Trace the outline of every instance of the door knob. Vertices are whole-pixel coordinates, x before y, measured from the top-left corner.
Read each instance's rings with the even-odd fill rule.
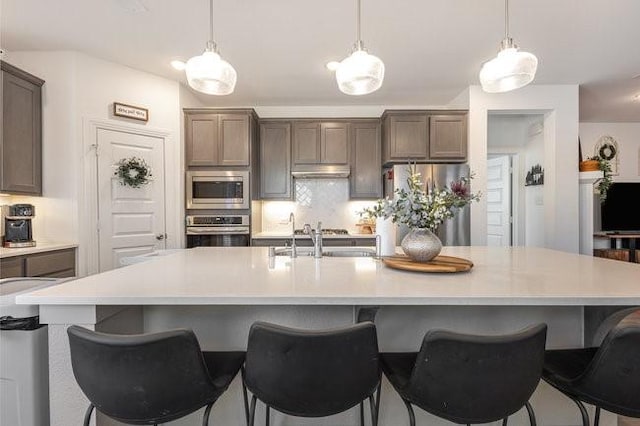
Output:
[[[156,236],[156,240],[160,240],[158,241],[165,239],[166,235],[167,234],[157,234]]]

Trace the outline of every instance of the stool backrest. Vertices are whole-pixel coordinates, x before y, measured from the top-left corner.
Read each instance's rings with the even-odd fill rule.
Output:
[[[457,423],[487,423],[502,419],[521,409],[531,396],[540,381],[543,367],[547,325],[539,324],[514,334],[495,336],[468,335],[441,330],[430,331],[425,336],[408,384],[408,392],[411,402],[431,413]]]
[[[612,412],[632,417],[640,417],[640,309],[626,316],[615,326],[608,333],[591,361],[582,375],[575,379],[576,388],[582,390],[593,399],[603,408]]]
[[[77,326],[72,326],[67,329],[70,344],[72,368],[77,382],[86,396],[97,409],[108,416],[128,424],[148,424],[168,422],[183,416],[215,400],[216,390],[209,377],[196,336],[191,330],[181,329],[158,333],[135,335],[115,335],[96,332]]]
[[[245,370],[245,381],[249,390],[266,404],[283,413],[303,417],[324,417],[342,412],[356,405],[374,392],[380,379],[380,368],[375,324],[368,321],[344,328],[319,331],[300,330],[262,322],[253,323],[249,333]]]

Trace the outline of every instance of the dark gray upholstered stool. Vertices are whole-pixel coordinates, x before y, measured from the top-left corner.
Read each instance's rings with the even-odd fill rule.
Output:
[[[248,340],[244,377],[247,389],[253,394],[250,407],[249,426],[254,425],[256,400],[262,401],[266,406],[266,425],[269,425],[270,409],[274,409],[285,414],[300,417],[324,417],[340,413],[360,404],[361,424],[364,420],[363,401],[369,400],[373,425],[377,425],[377,407],[381,374],[375,325],[368,320],[351,326],[327,330],[301,330],[263,322],[256,322],[251,327]],[[377,402],[373,396],[377,390]]]
[[[381,360],[383,372],[403,400],[407,408],[411,426],[415,426],[415,415],[411,405],[415,405],[436,416],[460,424],[487,423],[502,420],[505,426],[509,416],[520,410],[523,406],[527,409],[531,424],[535,425],[535,415],[528,401],[539,383],[543,365],[547,326],[539,324],[513,334],[497,336],[485,336],[462,334],[441,330],[427,331],[419,352],[403,353],[381,353]]]
[[[207,426],[211,409],[214,403],[228,387],[243,365],[245,352],[202,352],[196,337],[191,330],[181,329],[164,332],[134,335],[115,335],[96,332],[77,326],[72,326],[67,329],[70,344],[72,368],[77,383],[90,402],[83,424],[88,426],[94,408],[107,416],[123,423],[135,425],[153,425],[172,421],[192,413],[204,406],[203,426]]]
[[[543,379],[575,402],[580,410],[584,426],[589,426],[589,418],[584,403],[591,404],[596,407],[594,426],[598,426],[601,409],[617,414],[640,419],[640,308],[630,312],[609,331],[600,346],[576,349],[550,350],[546,352],[543,375]]]

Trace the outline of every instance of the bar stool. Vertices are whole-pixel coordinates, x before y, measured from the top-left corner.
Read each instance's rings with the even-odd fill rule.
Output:
[[[545,360],[542,378],[576,403],[580,411],[583,425],[589,426],[589,418],[584,403],[596,406],[594,425],[598,426],[601,409],[623,416],[640,418],[640,308],[629,313],[609,331],[600,346],[576,349],[550,350],[545,352]]]
[[[192,330],[180,329],[156,333],[133,335],[116,335],[97,332],[73,325],[67,329],[70,344],[72,368],[75,378],[81,389],[90,402],[84,418],[84,425],[88,426],[94,408],[109,417],[123,423],[135,425],[156,425],[178,419],[205,407],[202,426],[207,426],[213,404],[223,394],[242,367],[245,356],[245,352],[202,352],[196,337]]]
[[[250,405],[249,426],[254,424],[257,398],[266,405],[266,425],[268,426],[271,408],[285,414],[300,417],[324,417],[344,412],[368,399],[373,426],[377,424],[377,406],[372,395],[377,391],[379,396],[381,375],[375,325],[368,321],[342,328],[314,331],[297,329],[264,322],[255,322],[249,332],[244,377],[247,389],[253,394]],[[361,404],[360,418],[363,424],[364,416]]]
[[[547,328],[546,324],[539,324],[513,334],[497,336],[486,336],[463,334],[442,330],[427,331],[419,352],[403,353],[381,353],[381,361],[383,372],[406,405],[411,426],[415,426],[415,415],[411,405],[415,405],[436,416],[460,424],[487,423],[500,420],[506,425],[508,417],[525,406],[532,426],[536,424],[533,410],[528,401],[540,381],[543,363]]]

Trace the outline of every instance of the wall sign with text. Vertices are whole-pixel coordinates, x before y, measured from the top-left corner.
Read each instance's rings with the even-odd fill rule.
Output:
[[[114,116],[124,117],[147,122],[149,118],[149,114],[148,109],[144,108],[116,102],[114,102],[113,107],[113,112]]]

